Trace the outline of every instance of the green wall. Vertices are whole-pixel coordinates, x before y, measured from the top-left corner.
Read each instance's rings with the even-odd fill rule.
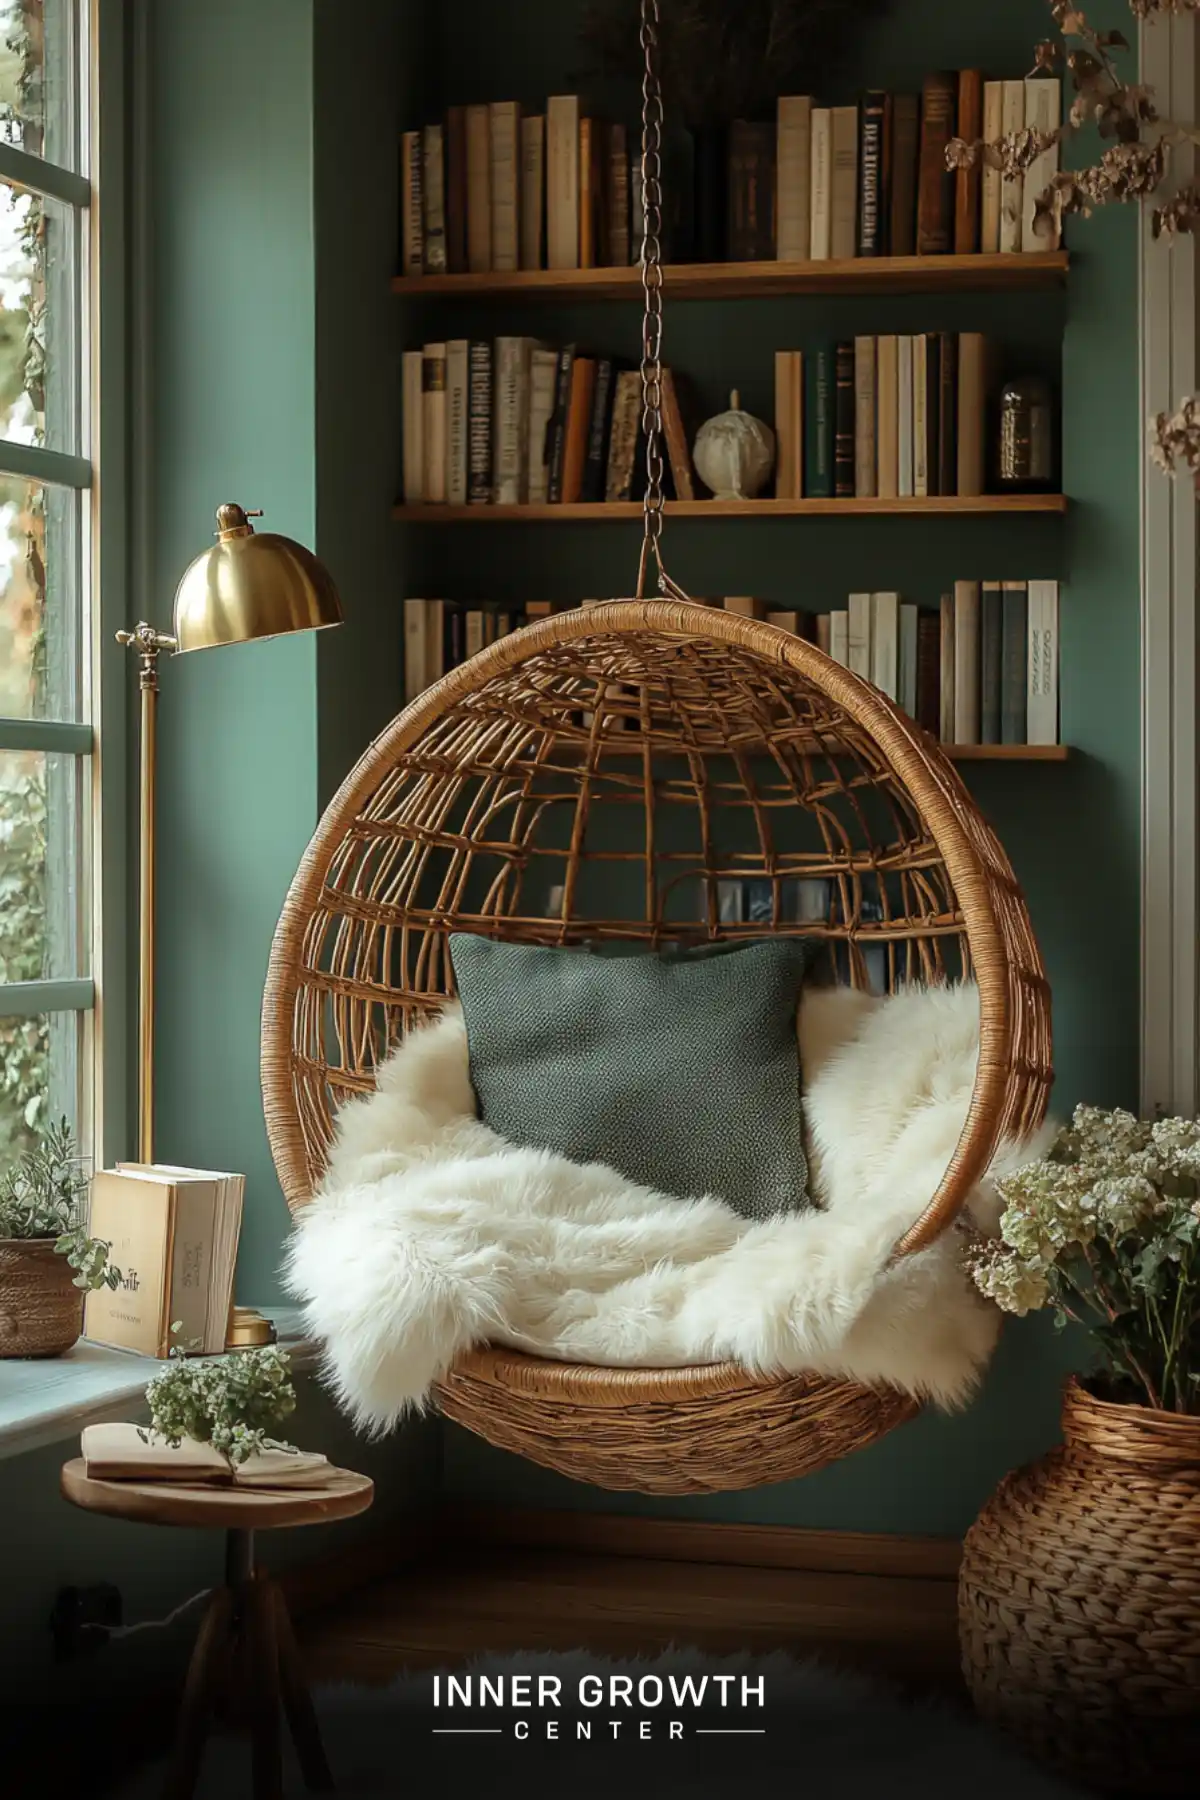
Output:
[[[1062,734],[1083,753],[1065,766],[967,767],[969,784],[1009,850],[1026,890],[1053,984],[1057,1071],[1055,1105],[1136,1103],[1138,1012],[1138,476],[1136,219],[1128,212],[1075,223],[1071,279],[1064,294],[667,303],[663,356],[696,377],[713,411],[735,384],[747,406],[770,417],[773,349],[881,330],[984,329],[1002,344],[1006,373],[1034,367],[1062,380],[1064,484],[1073,501],[1069,518],[783,520],[766,523],[668,521],[664,546],[669,570],[696,593],[753,592],[780,606],[831,607],[852,590],[891,587],[929,605],[957,578],[1058,577],[1062,582]],[[1057,1378],[1072,1348],[1037,1319],[1010,1328],[978,1404],[957,1419],[925,1417],[859,1456],[801,1483],[699,1501],[641,1501],[562,1481],[446,1427],[446,1490],[465,1498],[876,1530],[951,1532],[963,1530],[1000,1474],[1056,1436]],[[421,544],[423,590],[453,597],[581,597],[628,592],[634,577],[638,527],[504,527],[504,558],[493,556],[488,532],[407,529]],[[1025,73],[1048,22],[1043,0],[953,9],[932,0],[897,0],[888,19],[863,32],[859,55],[829,99],[851,99],[859,86],[911,89],[932,66],[978,66],[998,75]],[[539,101],[580,81],[598,104],[614,96],[587,86],[576,36],[577,4],[529,5],[518,37],[480,0],[463,0],[444,20],[428,107],[500,96]],[[628,353],[638,341],[635,310],[596,306],[542,312],[458,307],[407,307],[405,347],[430,336],[528,330]],[[1108,0],[1088,12],[1102,26],[1129,24],[1123,0]]]

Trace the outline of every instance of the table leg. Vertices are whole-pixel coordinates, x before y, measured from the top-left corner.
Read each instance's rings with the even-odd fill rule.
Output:
[[[319,1727],[282,1589],[272,1582],[280,1681],[285,1709],[306,1786],[310,1791],[327,1793],[334,1791],[335,1783],[322,1743]]]
[[[243,1588],[245,1638],[248,1652],[251,1711],[253,1790],[254,1800],[283,1800],[280,1735],[280,1693],[279,1658],[274,1607],[270,1581],[253,1577]]]
[[[218,1675],[230,1649],[233,1597],[228,1588],[221,1588],[212,1595],[200,1626],[187,1675],[172,1755],[163,1791],[163,1800],[191,1800],[199,1770],[207,1729],[212,1698]]]

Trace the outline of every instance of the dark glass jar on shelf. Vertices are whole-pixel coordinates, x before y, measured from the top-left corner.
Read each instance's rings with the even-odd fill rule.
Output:
[[[1002,492],[1028,492],[1051,491],[1056,487],[1056,458],[1054,397],[1049,383],[1038,375],[1025,375],[1007,381],[1000,392],[998,406],[995,471],[997,489]]]

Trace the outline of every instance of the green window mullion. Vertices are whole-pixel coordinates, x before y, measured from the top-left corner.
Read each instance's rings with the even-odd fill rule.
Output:
[[[0,984],[0,1017],[29,1017],[52,1013],[92,1011],[95,1004],[95,983],[88,979],[46,980]]]
[[[38,194],[48,196],[74,207],[88,207],[91,199],[91,187],[87,179],[79,174],[31,154],[13,145],[0,142],[0,178]]]
[[[82,756],[91,754],[94,748],[94,730],[89,724],[33,719],[0,717],[0,751],[33,752]]]
[[[92,485],[92,465],[87,458],[69,453],[0,440],[0,474],[8,474],[42,483],[84,490]]]

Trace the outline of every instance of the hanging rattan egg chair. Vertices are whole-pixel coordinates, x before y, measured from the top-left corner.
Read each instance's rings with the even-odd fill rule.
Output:
[[[1005,855],[940,747],[873,687],[790,633],[719,609],[665,600],[627,600],[559,613],[496,643],[423,694],[369,748],[329,806],[291,887],[274,940],[264,1003],[262,1069],[269,1140],[288,1204],[302,1208],[321,1175],[337,1103],[373,1087],[373,1071],[387,1048],[453,991],[447,933],[464,930],[546,945],[608,939],[647,946],[789,930],[826,936],[852,982],[865,984],[870,947],[882,947],[889,984],[972,973],[980,989],[980,1057],[969,1116],[946,1175],[896,1252],[910,1255],[948,1228],[1004,1133],[1022,1134],[1042,1121],[1050,1082],[1049,991],[1021,893]],[[868,1443],[917,1411],[907,1394],[814,1376],[760,1377],[726,1366],[647,1371],[580,1367],[487,1347],[463,1358],[436,1391],[441,1410],[498,1445],[600,1487],[662,1493],[718,1491],[795,1478]],[[722,923],[719,883],[742,876],[771,882],[772,919]],[[791,882],[826,880],[831,903],[823,922],[788,918]]]
[[[655,64],[657,0],[641,0],[646,63],[642,137],[643,419],[647,437],[643,551],[636,599],[562,612],[498,642],[423,693],[368,749],[328,807],[289,892],[273,944],[264,1003],[261,1070],[270,1145],[289,1206],[301,1209],[321,1179],[337,1104],[374,1087],[374,1070],[391,1045],[453,992],[447,935],[461,930],[549,945],[604,940],[647,946],[782,931],[827,937],[840,977],[865,986],[882,958],[887,985],[974,974],[980,995],[980,1055],[969,1116],[947,1171],[895,1254],[913,1254],[949,1227],[1004,1134],[1018,1136],[1042,1122],[1050,1083],[1049,991],[1021,893],[1005,855],[939,746],[874,688],[800,639],[768,625],[687,601],[663,569],[659,104]],[[917,1412],[908,1394],[814,1375],[760,1376],[729,1365],[662,1370],[584,1368],[488,1347],[462,1358],[435,1391],[442,1411],[501,1447],[600,1487],[665,1494],[729,1490],[796,1478],[869,1443]],[[770,885],[770,918],[727,922],[720,884],[749,877]],[[801,919],[793,900],[797,883],[826,883],[822,917]],[[667,600],[641,599],[651,561]]]

